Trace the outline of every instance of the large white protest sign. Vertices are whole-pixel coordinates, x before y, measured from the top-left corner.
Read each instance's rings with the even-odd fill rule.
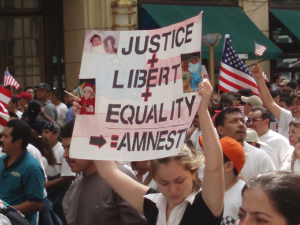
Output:
[[[198,64],[200,60],[202,23],[202,12],[199,15],[182,22],[156,30],[142,31],[101,31],[91,30],[87,31],[80,74],[81,84],[81,90],[84,94],[82,104],[84,108],[81,115],[77,115],[72,139],[70,156],[76,158],[112,160],[145,160],[170,156],[178,153],[184,141],[186,133],[198,108],[201,98],[193,87],[198,84],[194,74],[190,76],[191,87],[184,89],[192,91],[188,93],[183,93],[183,83],[182,62],[188,60],[191,74],[201,73]]]

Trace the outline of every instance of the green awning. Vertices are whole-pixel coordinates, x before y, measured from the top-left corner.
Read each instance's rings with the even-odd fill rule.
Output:
[[[300,11],[292,10],[270,10],[272,14],[286,26],[290,31],[291,32],[300,40]]]
[[[230,38],[232,42],[232,46],[238,54],[247,54],[249,59],[255,59],[256,57],[254,53],[254,41],[267,47],[267,49],[262,57],[258,57],[258,59],[277,59],[281,58],[283,52],[271,41],[263,34],[240,8],[236,7],[218,7],[198,6],[151,4],[141,4],[145,9],[160,26],[163,27],[182,21],[197,15],[203,10],[203,27],[202,34],[217,33],[222,34],[222,38],[219,43],[214,49],[214,57],[217,59],[221,59],[223,50],[224,40],[225,34],[230,34]],[[202,44],[202,58],[206,60],[209,56],[209,48]]]

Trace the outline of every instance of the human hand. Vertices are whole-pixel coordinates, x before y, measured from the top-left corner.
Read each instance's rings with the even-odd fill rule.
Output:
[[[44,117],[45,115],[45,109],[41,107],[40,111],[40,115]]]
[[[200,103],[199,109],[208,109],[208,107],[213,91],[213,89],[209,81],[209,80],[206,79],[198,85],[198,92],[201,97],[202,95],[202,99]]]
[[[82,107],[79,102],[81,101],[81,98],[79,97],[75,97],[73,103],[73,110],[74,114],[79,114]]]
[[[256,61],[255,65],[252,70],[252,75],[257,79],[263,78],[262,71],[262,69]]]

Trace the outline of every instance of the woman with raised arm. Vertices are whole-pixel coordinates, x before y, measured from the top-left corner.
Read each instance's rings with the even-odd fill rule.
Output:
[[[95,161],[98,172],[117,193],[134,208],[145,215],[149,224],[205,224],[209,225],[220,224],[222,216],[224,193],[223,160],[221,146],[216,132],[213,126],[208,110],[208,106],[213,90],[208,81],[203,81],[199,86],[198,91],[202,98],[198,112],[202,129],[203,144],[203,148],[205,155],[205,164],[204,179],[202,185],[202,190],[200,190],[200,181],[197,175],[197,171],[203,161],[200,152],[196,151],[193,146],[188,143],[184,143],[179,154],[174,156],[160,159],[152,160],[150,164],[150,171],[158,186],[160,193],[135,181],[123,173],[118,169],[113,161]]]

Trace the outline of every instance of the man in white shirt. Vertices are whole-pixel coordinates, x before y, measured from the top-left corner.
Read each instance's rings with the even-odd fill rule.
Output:
[[[248,119],[247,123],[248,127],[256,131],[261,141],[267,144],[266,146],[262,145],[260,149],[264,150],[271,158],[275,166],[276,170],[280,170],[282,166],[283,161],[289,149],[289,144],[288,139],[278,133],[273,131],[269,128],[270,124],[270,113],[265,108],[257,106],[251,109]]]
[[[263,101],[267,109],[279,120],[278,129],[278,133],[288,138],[288,131],[289,123],[295,118],[299,119],[300,117],[300,94],[299,92],[291,96],[290,100],[289,109],[289,110],[284,109],[275,103],[273,99],[268,90],[263,77],[262,74],[262,68],[256,63],[252,71],[253,76],[257,79],[257,81],[261,95]]]
[[[42,136],[47,138],[56,158],[57,164],[56,166],[48,166],[46,172],[48,180],[46,186],[48,194],[48,199],[52,202],[53,206],[53,210],[60,218],[65,225],[66,223],[62,208],[62,200],[71,182],[75,177],[75,173],[73,173],[71,169],[67,163],[65,158],[63,158],[64,150],[62,143],[58,141],[59,135],[58,130],[53,123],[46,123],[43,128],[42,132]]]
[[[215,126],[220,137],[222,138],[228,136],[232,138],[241,143],[244,148],[245,153],[246,157],[246,162],[241,172],[242,176],[247,180],[248,180],[262,173],[275,170],[275,167],[270,157],[263,151],[251,145],[244,141],[246,137],[246,129],[247,129],[245,121],[240,109],[236,108],[227,108],[219,113],[216,118],[215,122]]]
[[[62,96],[60,91],[56,90],[53,90],[51,93],[50,98],[52,103],[55,107],[57,111],[57,118],[56,122],[63,126],[65,125],[66,114],[68,110],[67,106],[63,103],[61,101]]]

